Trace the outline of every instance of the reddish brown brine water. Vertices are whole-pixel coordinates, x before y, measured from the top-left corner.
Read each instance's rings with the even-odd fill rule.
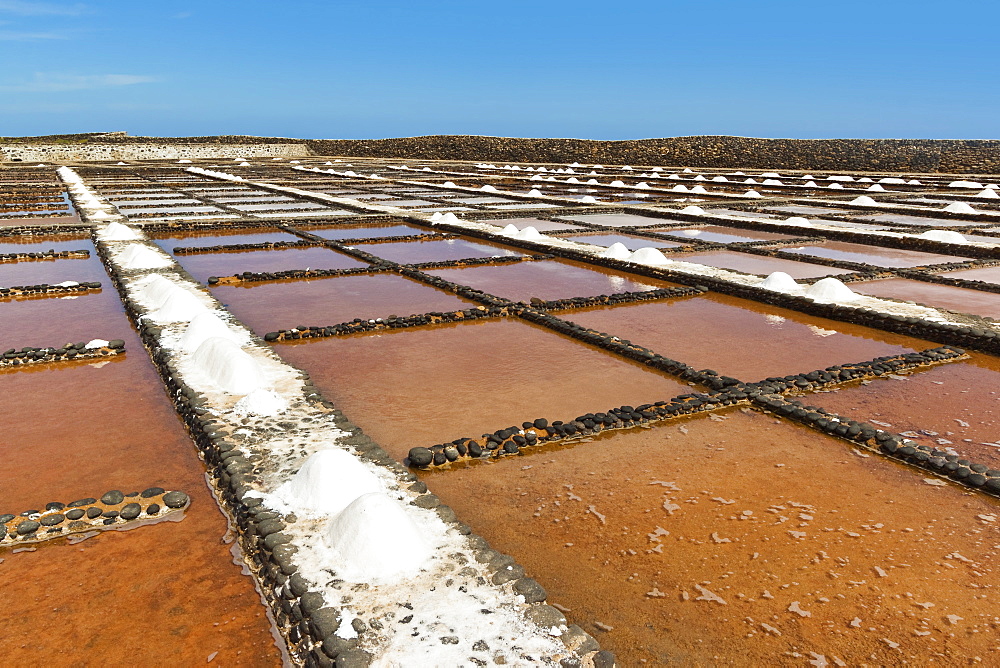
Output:
[[[258,334],[305,325],[310,326],[328,326],[359,318],[366,319],[413,315],[436,311],[451,311],[472,308],[475,304],[451,294],[394,274],[375,274],[258,284],[252,283],[215,287],[211,291],[227,308]]]
[[[964,665],[977,657],[985,665],[997,662],[996,553],[1000,538],[996,526],[998,501],[950,484],[931,486],[906,468],[854,450],[842,442],[763,415],[731,410],[718,422],[702,416],[643,430],[603,435],[589,442],[422,476],[429,488],[497,549],[512,554],[566,611],[567,618],[597,637],[625,665],[808,665],[808,660],[851,665]]]
[[[626,404],[636,405],[669,399],[691,389],[677,380],[607,354],[541,328],[514,320],[496,320],[378,334],[357,335],[278,346],[276,351],[288,361],[309,373],[324,395],[399,460],[415,445],[426,446],[463,437],[474,437],[541,417],[566,421],[588,412],[600,412]]]
[[[98,338],[126,340],[126,355],[96,361],[63,363],[0,371],[0,391],[5,399],[0,421],[5,476],[0,487],[0,514],[43,508],[49,502],[100,496],[112,488],[128,493],[155,486],[185,491],[193,500],[180,521],[163,521],[158,524],[46,542],[17,550],[0,550],[0,586],[5,596],[5,632],[0,635],[0,649],[5,665],[203,665],[211,656],[219,665],[280,666],[281,654],[271,640],[270,625],[251,579],[233,561],[227,523],[205,483],[204,468],[105,275],[90,275],[106,284],[105,291],[68,300],[56,298],[0,301],[0,348],[55,345]],[[96,260],[62,260],[43,264],[55,268],[61,263],[93,268]]]
[[[981,291],[906,279],[889,279],[864,283],[851,283],[850,288],[856,292],[877,297],[885,297],[977,315],[1000,319],[1000,293]]]
[[[712,251],[690,254],[686,253],[671,255],[670,260],[683,261],[764,276],[779,271],[787,273],[793,278],[810,278],[851,273],[851,270],[844,269],[812,263],[795,261],[781,258],[751,255],[727,251]]]
[[[751,383],[769,377],[802,373],[843,363],[864,361],[881,356],[934,347],[932,343],[912,338],[816,317],[711,293],[702,297],[653,303],[584,309],[562,313],[561,317],[586,327],[619,337],[700,369],[707,368]],[[746,341],[753,341],[752,351],[748,350]]]
[[[545,300],[651,290],[675,285],[664,281],[605,270],[580,263],[561,260],[547,260],[495,266],[482,266],[454,269],[428,270],[426,273],[512,300],[527,301],[534,297]]]
[[[318,247],[274,250],[242,251],[178,256],[177,261],[197,280],[204,282],[211,276],[222,277],[247,272],[257,273],[312,269],[343,269],[369,266],[367,264],[347,255],[318,245]]]

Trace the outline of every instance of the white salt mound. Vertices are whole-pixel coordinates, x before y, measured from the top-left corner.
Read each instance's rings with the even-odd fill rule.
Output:
[[[442,214],[441,218],[436,222],[445,223],[459,223],[462,221],[453,213],[449,213]]]
[[[901,185],[906,183],[906,180],[901,178],[895,177],[887,177],[879,179],[879,183],[886,184],[897,184]]]
[[[816,282],[807,289],[805,295],[816,301],[829,302],[847,302],[856,300],[859,296],[839,280],[835,278],[829,277]]]
[[[876,183],[867,188],[866,190],[868,191],[877,192],[885,192],[885,188],[880,185]]]
[[[99,236],[106,241],[130,241],[139,240],[143,238],[141,234],[136,230],[118,222],[111,222],[104,229],[99,232]]]
[[[591,196],[588,195],[583,197],[578,200],[582,203],[597,203],[598,201],[595,197]]]
[[[632,254],[626,246],[620,242],[616,242],[599,254],[600,257],[605,258],[619,260],[628,260]]]
[[[230,329],[216,314],[209,311],[204,311],[192,318],[180,340],[180,349],[189,352],[195,352],[207,339],[215,337],[224,338],[238,344],[241,343],[241,337]]]
[[[984,187],[983,184],[977,182],[964,180],[959,180],[948,183],[948,187],[955,188],[974,188],[979,189]]]
[[[501,234],[505,236],[512,236],[518,234],[519,230],[516,226],[512,224],[508,224],[502,229]]]
[[[516,239],[527,240],[544,240],[546,237],[539,232],[534,226],[528,226],[523,229],[514,235]]]
[[[104,219],[112,217],[105,211],[101,211],[99,210],[89,215],[89,218],[96,219]]]
[[[288,402],[272,390],[259,389],[252,392],[238,401],[233,408],[235,414],[241,416],[256,416],[273,417],[287,410]]]
[[[528,196],[535,197],[543,197],[544,195],[542,192],[537,189],[532,189],[528,192]]]
[[[645,247],[637,250],[629,256],[628,261],[636,263],[651,264],[665,264],[671,262],[662,252],[655,248],[649,247]]]
[[[720,176],[716,176],[711,179],[714,182],[728,182],[728,178],[724,176],[718,175]]]
[[[786,219],[787,224],[788,223],[806,227],[812,227],[812,224],[807,218],[799,216],[793,216]]]
[[[782,293],[793,293],[798,292],[801,288],[791,276],[784,272],[773,272],[767,276],[758,287]]]
[[[105,347],[109,345],[109,341],[101,339],[95,339],[85,344],[85,348],[89,349],[93,349]]]
[[[700,185],[696,185],[690,189],[691,194],[692,193],[703,194],[707,194],[708,191],[702,186]]]
[[[487,184],[488,185],[483,185],[480,189],[480,191],[485,192],[497,192],[497,188],[491,185]]]
[[[347,451],[335,448],[321,449],[309,456],[295,475],[276,490],[275,495],[284,503],[296,511],[314,514],[336,516],[362,495],[374,493],[386,493],[384,486],[372,471]]]
[[[758,198],[763,197],[760,193],[755,190],[750,190],[745,193],[744,193],[743,197]]]
[[[146,246],[139,244],[134,244],[118,255],[118,259],[123,268],[128,269],[152,269],[169,267],[172,263],[168,258]]]
[[[777,186],[781,186],[785,185],[779,180],[775,179],[766,179],[763,181],[763,185]]]
[[[1000,194],[995,190],[987,188],[977,194],[976,196],[982,198],[986,198],[995,199],[1000,198]]]
[[[879,204],[876,201],[870,197],[866,196],[859,196],[849,202],[849,204],[855,205],[868,206],[875,206]]]
[[[960,233],[955,231],[937,230],[929,230],[918,235],[918,238],[941,242],[954,243],[964,243],[968,240]]]
[[[614,187],[625,187],[625,183],[620,180],[613,180],[609,185],[609,186]]]
[[[687,192],[688,190],[686,186],[682,184],[679,184],[672,187],[671,190],[675,192]]]
[[[693,205],[688,205],[683,208],[680,212],[685,214],[694,215],[705,215],[705,210],[699,206]]]
[[[167,296],[160,308],[150,313],[148,317],[157,322],[167,323],[191,321],[194,317],[208,311],[207,307],[194,295],[183,289],[176,289]]]
[[[388,583],[418,571],[432,556],[432,548],[413,521],[399,505],[383,493],[371,493],[360,496],[349,505],[330,523],[324,539],[335,556],[332,566],[338,577],[350,582]]]
[[[836,183],[832,183],[827,187],[830,189],[842,189],[845,187],[839,183],[834,182]]]
[[[270,386],[257,362],[234,342],[222,337],[213,337],[204,341],[192,356],[192,362],[200,368],[214,384],[227,393],[239,395],[247,395],[259,389],[265,389]]]
[[[975,214],[980,213],[964,202],[954,202],[944,207],[944,211],[963,214]]]
[[[161,275],[154,275],[140,287],[139,286],[138,291],[151,308],[158,308],[163,305],[167,298],[176,291],[183,289]]]
[[[810,181],[805,182],[804,187],[816,188],[820,186],[814,181],[810,180]]]
[[[634,187],[638,189],[650,189],[650,187],[648,183],[644,182],[638,182]]]

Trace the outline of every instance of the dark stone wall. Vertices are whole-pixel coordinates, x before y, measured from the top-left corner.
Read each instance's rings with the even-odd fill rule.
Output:
[[[767,168],[793,170],[816,170],[1000,174],[1000,140],[824,139],[820,140],[766,139],[725,136],[701,136],[615,141],[567,139],[536,139],[441,135],[375,140],[310,140],[306,142],[315,154],[504,162],[588,163],[737,168]]]

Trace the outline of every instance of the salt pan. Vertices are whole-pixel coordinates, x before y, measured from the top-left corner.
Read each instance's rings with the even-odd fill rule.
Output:
[[[694,215],[705,215],[705,210],[697,205],[688,205],[683,208],[680,212],[685,214]]]
[[[160,308],[150,313],[148,317],[154,321],[163,323],[191,321],[194,317],[208,311],[207,307],[197,298],[186,290],[178,288],[167,296]]]
[[[870,197],[866,196],[860,196],[848,202],[849,204],[863,206],[877,206],[879,203]]]

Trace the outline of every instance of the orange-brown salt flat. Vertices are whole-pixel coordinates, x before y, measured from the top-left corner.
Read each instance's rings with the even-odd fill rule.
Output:
[[[462,437],[473,437],[540,417],[566,421],[588,412],[597,412],[627,404],[637,405],[671,398],[692,388],[673,379],[533,325],[511,320],[501,320],[317,340],[276,346],[275,351],[292,364],[307,371],[323,394],[394,456],[401,460],[413,446],[425,446]]]
[[[229,286],[218,286],[212,289],[213,294],[234,314],[259,335],[279,329],[288,329],[303,325],[328,326],[356,319],[384,318],[391,315],[404,316],[435,311],[453,311],[475,307],[475,303],[395,274],[374,274],[260,284],[248,283]]]
[[[834,267],[773,257],[753,255],[729,251],[712,251],[701,253],[672,255],[670,259],[700,264],[764,276],[777,271],[785,272],[794,278],[809,278],[850,273],[852,271]]]
[[[619,234],[585,234],[581,235],[564,235],[560,237],[575,242],[592,244],[602,246],[610,246],[615,243],[621,243],[630,250],[637,250],[644,247],[663,248],[675,248],[683,245],[683,243],[636,236]]]
[[[966,280],[975,280],[992,283],[1000,283],[1000,266],[994,266],[992,267],[986,267],[948,272],[944,272],[939,275]]]
[[[648,290],[674,286],[668,282],[611,271],[581,263],[562,260],[525,262],[500,266],[485,266],[451,269],[428,270],[426,273],[512,300],[527,301],[533,297],[549,300]]]
[[[88,235],[26,236],[16,236],[0,237],[0,254],[42,252],[50,250],[61,251],[86,249],[91,251],[93,257],[93,246]]]
[[[407,264],[455,260],[471,258],[504,257],[514,257],[524,255],[520,251],[497,245],[456,238],[454,239],[407,242],[384,243],[365,245],[359,245],[360,249],[387,260]]]
[[[179,256],[175,259],[196,279],[205,282],[209,276],[229,276],[245,272],[274,272],[290,270],[319,269],[342,269],[368,266],[367,264],[347,255],[322,247],[309,247],[278,250],[235,252]]]
[[[864,283],[853,283],[849,286],[856,292],[877,297],[885,297],[948,309],[987,317],[1000,318],[1000,294],[906,279],[889,279]]]
[[[896,268],[921,266],[952,262],[965,262],[968,258],[892,248],[887,248],[855,243],[829,241],[821,244],[782,249],[783,252],[821,257],[838,260],[870,264],[875,266]]]
[[[547,590],[550,600],[569,609],[566,615],[615,653],[620,665],[744,665],[748,666],[865,665],[992,665],[998,663],[997,524],[1000,502],[953,485],[933,486],[923,482],[924,475],[874,456],[858,456],[846,443],[761,414],[748,415],[734,408],[721,423],[701,416],[648,429],[604,434],[591,442],[422,476],[433,492],[497,550],[511,554]]]
[[[562,313],[561,317],[586,327],[617,336],[699,369],[708,368],[750,383],[772,376],[782,376],[919,349],[937,347],[933,343],[909,337],[811,316],[780,308],[716,294],[708,294],[696,298],[610,307],[598,307]]]
[[[905,380],[889,379],[874,381],[867,385],[856,385],[829,392],[812,395],[801,400],[856,419],[884,423],[883,428],[897,433],[907,431],[912,440],[944,450],[949,447],[977,462],[1000,469],[1000,358],[973,352],[970,360],[943,365],[903,376]]]
[[[88,342],[94,339],[122,339],[131,330],[117,294],[109,285],[105,276],[102,292],[38,299],[0,301],[0,351],[13,347],[57,347],[69,342]],[[144,354],[140,346],[138,353]]]
[[[95,252],[92,242],[88,239],[68,243],[71,250],[90,250],[90,258],[70,258],[35,260],[21,260],[14,262],[0,262],[0,286],[7,287],[14,285],[35,285],[43,283],[53,284],[66,281],[88,282],[97,281],[109,286],[106,272]],[[38,252],[53,247],[44,245],[34,250],[12,250],[7,253],[28,252]]]
[[[324,227],[298,226],[303,230],[324,238],[334,240],[402,236],[422,234],[433,232],[433,230],[412,225],[402,224],[395,225],[337,226]]]
[[[212,229],[210,233],[190,233],[180,232],[155,234],[154,242],[166,251],[171,253],[175,247],[201,247],[221,245],[252,244],[270,242],[294,242],[303,240],[294,235],[274,228],[242,229],[235,229],[229,230]]]
[[[232,560],[226,522],[205,484],[204,469],[137,338],[120,313],[116,321],[89,323],[94,329],[113,330],[126,341],[127,356],[90,363],[72,363],[0,372],[0,392],[6,398],[0,424],[3,435],[4,484],[0,488],[0,512],[16,513],[41,508],[49,501],[67,502],[117,489],[127,493],[153,486],[184,490],[193,500],[183,520],[121,531],[104,532],[74,546],[61,539],[37,545],[29,553],[0,549],[0,585],[5,597],[5,631],[0,636],[0,649],[5,665],[87,665],[89,656],[100,656],[101,665],[202,665],[212,654],[220,665],[276,666],[281,664],[280,653],[270,640],[270,626],[252,582]]]

